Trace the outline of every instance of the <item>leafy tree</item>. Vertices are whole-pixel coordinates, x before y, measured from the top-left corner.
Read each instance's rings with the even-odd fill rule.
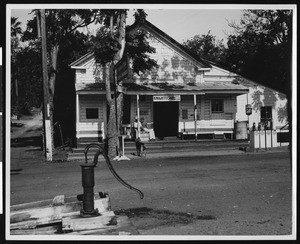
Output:
[[[16,60],[16,56],[21,49],[19,45],[19,37],[22,33],[22,30],[20,26],[21,24],[16,17],[11,17],[11,68],[11,85],[12,91],[11,89],[12,99],[12,107],[11,105],[12,110],[12,114],[16,114],[19,119],[20,115],[20,110],[21,110],[19,101],[18,96],[19,96],[18,91],[18,81],[16,75],[15,76],[17,69]]]
[[[223,43],[223,40],[217,40],[215,36],[211,35],[209,30],[209,32],[205,35],[196,35],[192,38],[184,42],[183,45],[184,46],[190,51],[196,55],[207,60],[217,63],[223,66],[227,65],[226,64],[226,57],[225,55],[226,49]]]
[[[12,93],[12,112],[20,117],[20,114],[28,114],[33,107],[40,107],[42,100],[42,79],[41,60],[40,47],[31,45],[20,50],[16,53],[14,61],[13,66],[18,68],[12,69],[12,80],[16,80],[17,87],[18,91],[18,95],[17,97],[13,91]]]
[[[229,36],[227,46],[228,44],[227,60],[231,65],[234,70],[244,76],[252,79],[271,88],[275,89],[286,94],[290,94],[291,78],[292,36],[292,12],[289,10],[245,10],[242,17],[240,24],[230,24],[235,30],[237,34]],[[282,84],[288,84],[283,86]]]
[[[116,148],[118,141],[118,134],[122,119],[123,103],[123,92],[118,92],[112,94],[111,84],[114,84],[114,68],[117,62],[125,55],[132,60],[132,66],[133,72],[137,73],[142,72],[156,66],[156,62],[147,55],[156,51],[148,44],[146,35],[144,32],[140,32],[130,35],[126,29],[127,10],[115,10],[111,9],[102,11],[103,17],[103,26],[98,31],[94,40],[94,45],[93,49],[96,57],[96,61],[101,64],[104,70],[104,76],[106,87],[106,99],[109,109],[109,113],[107,127],[107,133],[108,153],[110,157],[114,157],[117,153]],[[135,13],[135,25],[142,24],[147,15],[144,11],[139,9]],[[122,81],[117,85],[122,87]],[[117,112],[116,109],[115,102],[117,106]],[[118,122],[118,128],[116,125]]]
[[[22,34],[22,30],[20,24],[21,26],[21,22],[19,22],[17,17],[11,17],[11,49],[13,52],[18,48],[19,44],[19,40],[18,36]]]
[[[63,134],[64,140],[68,139],[68,138],[73,140],[73,143],[75,143],[76,133],[76,117],[74,111],[76,111],[76,98],[74,71],[70,69],[69,64],[75,60],[86,54],[91,46],[90,40],[91,36],[79,32],[75,34],[77,35],[72,35],[66,42],[64,46],[60,48],[60,52],[58,54],[58,60],[57,67],[58,71],[57,76],[55,87],[54,106],[55,107],[54,114],[54,123],[59,122],[61,126]],[[53,128],[57,132],[56,135],[59,135],[58,130],[59,129],[57,126]],[[57,144],[61,142],[59,137],[53,137],[57,140]]]
[[[288,105],[288,118],[291,126],[291,96],[292,80],[291,76],[292,60],[292,10],[245,10],[239,24],[231,24],[236,33],[229,36],[228,41],[227,61],[231,66],[234,71],[246,77],[254,80],[261,84],[274,89],[287,95]]]
[[[54,108],[54,99],[56,84],[57,77],[59,72],[58,61],[58,57],[62,49],[70,45],[70,40],[74,39],[75,35],[80,35],[78,29],[88,26],[90,24],[95,22],[101,18],[99,15],[99,10],[85,9],[70,9],[72,10],[64,9],[49,9],[45,11],[46,19],[46,29],[48,60],[48,75],[49,98],[50,112],[50,120],[53,128],[54,120],[53,116]],[[34,18],[28,21],[26,30],[23,35],[23,41],[28,41],[35,42],[39,40],[40,32],[40,14],[38,10],[34,10]],[[53,141],[53,130],[51,140]]]

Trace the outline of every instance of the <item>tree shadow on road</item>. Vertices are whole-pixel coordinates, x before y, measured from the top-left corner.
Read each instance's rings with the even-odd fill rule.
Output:
[[[21,168],[17,168],[19,169],[11,169],[10,175],[19,175],[20,173],[23,169]]]
[[[188,224],[194,221],[199,220],[212,220],[216,219],[215,216],[209,215],[194,215],[190,213],[179,212],[175,212],[168,210],[161,210],[157,209],[157,210],[145,207],[139,208],[122,209],[114,211],[116,215],[125,215],[130,218],[132,222],[136,224],[141,229],[148,229],[154,227],[165,225],[184,224]]]
[[[40,150],[42,150],[42,137],[40,136],[33,136],[29,137],[26,137],[11,139],[11,147],[27,147],[31,146],[36,147],[40,147]],[[38,150],[37,148],[36,150]]]

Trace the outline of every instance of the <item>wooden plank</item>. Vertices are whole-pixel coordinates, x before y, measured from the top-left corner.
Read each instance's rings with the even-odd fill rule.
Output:
[[[17,222],[15,223],[11,223],[10,226],[10,230],[20,230],[33,229],[41,226],[47,224],[52,224],[61,223],[63,217],[66,217],[74,215],[74,212],[70,212],[72,213],[65,213],[57,217],[49,216],[42,217],[38,219],[33,219],[22,221]],[[75,213],[79,213],[79,211],[78,211]]]
[[[40,228],[26,229],[18,229],[10,230],[10,235],[52,235],[56,234],[57,230],[61,227],[60,226],[54,225],[53,226],[49,226]]]
[[[117,223],[115,219],[115,223],[113,223],[114,221],[115,215],[113,211],[108,211],[103,213],[101,214],[103,215],[99,216],[90,218],[82,218],[79,213],[74,213],[76,214],[67,217],[63,217],[62,220],[62,230],[65,231],[79,231],[92,230],[106,228],[110,226],[110,225],[115,226]]]
[[[11,227],[18,228],[23,224],[25,225],[33,225],[31,226],[37,225],[53,223],[61,221],[62,217],[67,216],[72,212],[79,212],[83,207],[83,203],[79,201],[76,202],[66,203],[64,205],[56,206],[51,205],[51,206],[43,206],[36,207],[41,204],[41,202],[37,203],[30,204],[31,208],[23,209],[16,211],[12,211],[10,215],[10,219]],[[110,202],[109,197],[101,198],[97,197],[99,198],[94,200],[94,207],[97,208],[100,213],[110,211]]]
[[[104,225],[101,227],[94,229],[90,229],[74,231],[68,230],[62,235],[139,235],[137,228],[133,225],[127,216],[121,216],[117,215],[112,217],[116,218],[115,219],[114,224],[110,225]],[[47,226],[42,226],[34,227],[26,229],[22,228],[23,229],[11,229],[10,232],[11,235],[51,235],[62,234],[62,226],[62,222],[58,223]],[[76,212],[70,213],[70,218],[78,217],[78,213]],[[108,213],[106,217],[114,214],[112,213]],[[87,222],[87,219],[82,220]],[[103,225],[103,219],[102,222]]]
[[[64,215],[62,214],[70,212],[79,211],[82,207],[82,202],[76,202],[72,203],[68,203],[61,206],[57,206],[43,207],[35,208],[24,210],[18,211],[11,213],[10,218],[10,223],[15,223],[23,221],[32,220],[36,220],[42,223],[49,223],[47,219],[54,220],[59,219]]]
[[[10,212],[17,211],[19,210],[32,208],[41,207],[52,206],[53,202],[53,199],[47,199],[45,200],[32,202],[21,204],[16,205],[12,205],[10,208]],[[78,201],[76,196],[72,196],[70,197],[64,198],[65,203],[70,202]]]
[[[131,222],[127,216],[120,216],[116,215],[115,217],[117,221],[117,225],[113,225],[107,226],[103,228],[90,230],[75,231],[68,233],[64,234],[67,235],[139,235],[139,233],[137,229]]]

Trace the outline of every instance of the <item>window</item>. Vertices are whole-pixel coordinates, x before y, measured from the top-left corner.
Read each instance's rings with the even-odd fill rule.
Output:
[[[212,99],[211,102],[211,112],[214,113],[223,113],[224,111],[224,101],[221,99]]]
[[[182,119],[188,119],[188,110],[187,109],[183,109],[182,112]]]
[[[260,108],[261,116],[261,122],[263,123],[267,123],[268,121],[271,122],[272,118],[272,107],[270,106],[265,106]]]
[[[99,112],[98,114],[98,108],[86,108],[86,119],[96,119],[100,118],[98,116]]]

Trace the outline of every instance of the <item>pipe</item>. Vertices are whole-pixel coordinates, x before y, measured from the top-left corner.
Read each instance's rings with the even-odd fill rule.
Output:
[[[96,143],[91,143],[86,147],[84,152],[85,156],[85,160],[87,164],[87,156],[88,150],[92,147],[98,147],[99,150],[96,153],[94,157],[93,163],[94,167],[97,165],[99,155],[102,154],[104,157],[107,165],[109,169],[115,178],[123,185],[127,188],[136,192],[139,194],[141,199],[145,198],[143,192],[138,189],[134,187],[133,187],[124,181],[116,172],[113,167],[107,154],[104,149],[104,147],[102,144]]]

